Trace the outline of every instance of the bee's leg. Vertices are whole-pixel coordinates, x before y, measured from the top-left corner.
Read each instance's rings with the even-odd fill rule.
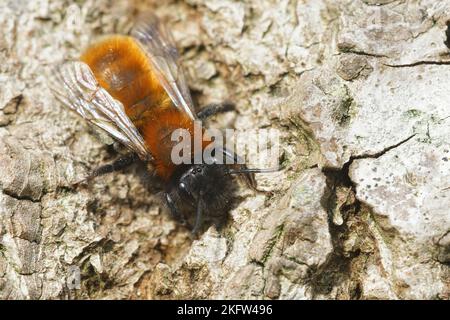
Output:
[[[192,234],[196,235],[202,223],[203,219],[203,207],[202,198],[202,194],[201,192],[198,200],[197,203],[196,218],[194,226],[192,230]]]
[[[99,167],[93,170],[87,177],[80,181],[74,184],[77,185],[88,182],[98,176],[121,170],[125,168],[138,161],[139,157],[134,153],[130,153],[117,159],[113,162]]]
[[[227,101],[226,101],[219,103],[215,103],[209,104],[203,107],[197,114],[198,118],[202,120],[205,120],[210,117],[216,114],[235,110],[235,104],[231,102]]]
[[[171,216],[182,225],[186,224],[186,222],[184,218],[180,213],[176,207],[176,206],[172,198],[169,193],[165,193],[165,199],[170,212]]]

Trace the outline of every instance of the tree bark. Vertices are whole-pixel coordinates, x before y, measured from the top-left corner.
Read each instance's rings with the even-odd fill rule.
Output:
[[[323,299],[449,299],[450,290],[450,157],[448,97],[450,53],[444,42],[450,2],[429,0],[399,1],[340,0],[270,1],[193,0],[179,1],[77,1],[55,0],[22,2],[0,0],[0,229],[0,299],[85,299],[89,298],[190,299],[198,298]],[[236,102],[238,111],[218,116],[210,126],[240,129],[276,128],[281,132],[284,170],[277,173],[257,175],[258,185],[270,194],[255,193],[241,186],[225,227],[218,231],[213,225],[197,238],[173,221],[150,185],[144,183],[140,166],[96,179],[90,186],[76,189],[71,185],[96,166],[114,159],[118,154],[84,122],[53,98],[46,84],[53,66],[65,59],[76,59],[86,46],[104,34],[129,32],[136,15],[151,9],[168,22],[181,53],[196,105],[229,100]]]

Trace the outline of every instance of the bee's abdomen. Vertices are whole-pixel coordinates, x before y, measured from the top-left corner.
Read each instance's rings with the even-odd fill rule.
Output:
[[[172,152],[173,148],[179,141],[172,141],[172,134],[175,130],[180,129],[186,130],[191,138],[194,130],[194,122],[190,119],[188,115],[182,112],[173,106],[172,108],[162,109],[158,109],[148,117],[148,121],[142,126],[142,135],[150,151],[155,159],[155,165],[157,174],[165,180],[169,179],[173,173],[175,166],[172,160]]]

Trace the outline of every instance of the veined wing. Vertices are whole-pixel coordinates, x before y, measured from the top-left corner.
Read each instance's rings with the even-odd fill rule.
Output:
[[[152,160],[152,156],[148,151],[142,137],[132,122],[126,114],[122,103],[116,100],[104,89],[99,85],[88,65],[79,61],[72,61],[64,63],[58,67],[51,79],[50,87],[57,99],[72,110],[76,112],[89,122],[102,129],[131,150],[137,153],[140,159],[146,161]]]
[[[173,102],[175,106],[188,114],[193,120],[197,118],[189,89],[186,82],[183,70],[179,62],[179,55],[171,34],[164,24],[153,14],[149,14],[145,16],[145,20],[141,21],[132,29],[131,36],[138,40],[146,52],[149,59],[163,87]]]

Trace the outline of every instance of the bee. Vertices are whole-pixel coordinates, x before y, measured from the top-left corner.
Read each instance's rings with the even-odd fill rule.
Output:
[[[112,35],[91,46],[83,53],[78,61],[68,61],[57,67],[51,78],[50,88],[58,100],[90,123],[98,127],[129,149],[130,153],[117,159],[112,163],[98,167],[84,181],[88,181],[97,176],[120,170],[138,161],[144,162],[148,170],[154,173],[164,187],[161,194],[173,218],[179,222],[188,224],[194,234],[198,232],[205,217],[223,217],[227,215],[234,196],[234,175],[243,179],[249,187],[256,190],[255,173],[264,172],[264,169],[250,169],[244,164],[238,164],[238,156],[223,148],[211,156],[214,158],[208,163],[175,165],[171,159],[171,150],[176,142],[171,140],[171,132],[182,127],[192,134],[195,121],[202,121],[215,114],[234,110],[234,105],[228,102],[206,106],[196,113],[180,62],[180,57],[169,30],[155,15],[149,14],[133,27],[129,35]],[[215,159],[219,157],[233,158],[233,164],[229,165]],[[202,150],[208,146],[202,136]]]

